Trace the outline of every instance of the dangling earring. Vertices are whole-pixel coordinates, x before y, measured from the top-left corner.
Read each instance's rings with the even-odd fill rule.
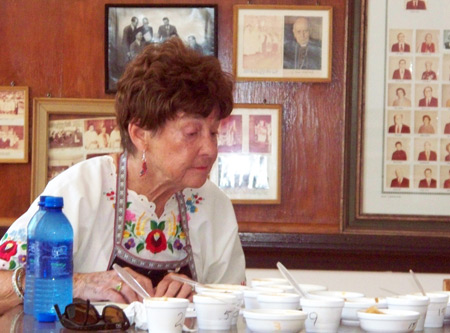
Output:
[[[142,167],[140,173],[140,177],[141,177],[146,174],[147,170],[146,155],[145,157],[146,152],[144,149],[142,157]]]

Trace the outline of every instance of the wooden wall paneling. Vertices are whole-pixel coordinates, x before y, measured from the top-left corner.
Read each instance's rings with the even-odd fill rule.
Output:
[[[32,99],[37,96],[44,96],[47,92],[58,93],[61,86],[61,55],[60,51],[62,37],[59,28],[63,21],[58,0],[40,1],[31,1],[21,0],[17,1],[0,1],[0,11],[2,15],[0,22],[0,30],[2,34],[2,46],[0,50],[0,85],[9,85],[12,80],[18,85],[29,86],[29,112],[30,116],[29,125],[29,143],[31,148],[32,134],[31,130],[32,118]],[[31,168],[31,150],[29,150],[29,164],[0,164],[0,226],[8,225],[24,212],[28,207],[30,200]]]

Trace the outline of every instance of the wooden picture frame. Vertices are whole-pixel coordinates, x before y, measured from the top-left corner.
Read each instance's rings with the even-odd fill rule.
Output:
[[[282,106],[269,104],[235,104],[231,115],[220,122],[218,137],[218,157],[211,171],[210,179],[229,196],[233,203],[246,204],[280,204],[281,170],[281,132]]]
[[[353,49],[354,69],[352,79],[348,140],[346,145],[348,156],[346,206],[342,227],[344,232],[370,234],[443,237],[450,235],[448,196],[450,189],[444,188],[445,180],[443,173],[450,173],[450,163],[444,159],[445,146],[450,142],[450,136],[444,133],[446,114],[450,115],[450,110],[443,104],[428,107],[419,105],[420,95],[427,86],[436,87],[435,91],[444,91],[449,73],[443,65],[449,55],[442,40],[445,18],[444,12],[450,8],[444,9],[431,2],[427,2],[427,8],[423,10],[408,9],[406,1],[385,1],[361,0],[355,2],[355,17]],[[432,29],[437,47],[433,53],[423,53],[418,46],[425,35],[423,31]],[[424,79],[417,73],[425,62],[424,57],[438,65],[436,79]],[[393,65],[399,63],[399,59],[406,59],[407,69],[411,71],[411,77],[401,79],[394,76]],[[437,159],[421,160],[421,151],[428,141],[437,149]],[[402,89],[410,99],[408,106],[394,105],[392,93]],[[428,168],[432,175],[438,175],[435,187],[424,188],[421,182],[423,175],[429,173]],[[420,122],[425,118],[430,118],[435,127],[434,133],[422,133]],[[397,159],[396,150],[393,146],[402,148],[405,152],[403,159]],[[409,179],[409,184],[402,187],[403,181],[395,181],[400,177]],[[427,22],[433,21],[433,29],[417,22]],[[409,127],[400,126],[400,120]],[[397,43],[404,46],[401,51]],[[437,94],[440,101],[443,95]],[[386,33],[380,34],[380,29]]]
[[[28,163],[28,140],[29,98],[29,90],[27,86],[0,86],[0,163]]]
[[[32,175],[31,202],[35,199],[43,190],[50,179],[77,162],[96,156],[119,152],[123,149],[120,146],[120,137],[116,124],[114,105],[114,99],[83,99],[61,98],[34,98],[34,105],[32,167]]]
[[[217,16],[217,5],[205,5],[201,4],[191,5],[142,5],[105,4],[105,89],[107,93],[115,93],[117,82],[124,71],[126,64],[138,54],[148,43],[159,43],[172,36],[178,36],[189,46],[204,54],[217,56],[218,49],[217,30],[218,25]],[[141,35],[136,42],[136,37],[140,31]],[[143,21],[149,22],[144,27]]]
[[[315,82],[331,82],[332,28],[332,6],[261,5],[234,5],[234,14],[233,66],[236,80],[241,81],[292,81]]]

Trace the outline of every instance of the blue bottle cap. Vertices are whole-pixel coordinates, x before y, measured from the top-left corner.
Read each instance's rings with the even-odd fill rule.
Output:
[[[52,322],[56,321],[56,315],[52,313],[38,313],[36,319],[40,322]]]
[[[42,207],[45,206],[45,199],[48,197],[43,195],[41,196],[40,196],[38,204],[38,206]]]
[[[47,196],[45,199],[45,207],[58,208],[62,208],[63,206],[63,197],[57,197]]]

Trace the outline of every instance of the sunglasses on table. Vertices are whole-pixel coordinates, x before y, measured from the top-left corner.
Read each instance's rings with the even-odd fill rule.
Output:
[[[101,316],[94,306],[87,300],[76,299],[72,304],[67,305],[63,314],[62,315],[57,304],[53,305],[60,321],[61,325],[68,329],[88,331],[101,330],[127,330],[130,326],[129,321],[122,309],[114,305],[106,305],[103,309]]]

